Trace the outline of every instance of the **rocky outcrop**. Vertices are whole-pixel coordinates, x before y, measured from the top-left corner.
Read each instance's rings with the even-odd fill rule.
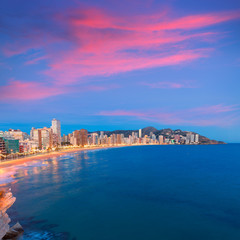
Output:
[[[14,239],[20,235],[20,234],[24,232],[24,231],[21,225],[19,224],[21,223],[16,223],[14,226],[9,229],[5,235],[2,240],[9,240]]]
[[[12,194],[10,189],[4,189],[0,190],[0,239],[2,239],[10,229],[10,228],[9,224],[11,220],[10,219],[6,211],[13,205],[16,199]]]

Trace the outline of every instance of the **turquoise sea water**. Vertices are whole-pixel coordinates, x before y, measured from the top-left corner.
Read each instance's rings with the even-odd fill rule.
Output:
[[[15,205],[8,211],[13,223],[19,220],[26,232],[20,239],[44,239],[99,240],[214,240],[235,240],[240,239],[240,144],[229,144],[227,145],[186,146],[142,146],[108,149],[71,154],[43,161],[35,161],[16,168],[9,168],[12,192],[17,198]]]

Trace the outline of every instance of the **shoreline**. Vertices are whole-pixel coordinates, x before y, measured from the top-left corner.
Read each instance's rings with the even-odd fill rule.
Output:
[[[68,155],[66,154],[71,153],[93,150],[104,149],[116,148],[125,147],[138,146],[142,146],[159,145],[157,144],[150,144],[146,145],[128,145],[108,146],[100,146],[94,147],[78,148],[59,150],[61,151],[55,151],[43,154],[37,154],[32,156],[28,156],[20,158],[15,159],[11,159],[4,161],[0,161],[0,168],[7,167],[14,165],[25,164],[23,163],[29,162],[35,160],[42,160],[47,158],[56,157],[64,155]],[[219,145],[217,144],[199,144],[202,145]],[[160,146],[169,146],[164,144]]]
[[[126,147],[131,145],[124,145],[122,146],[115,146],[97,147],[78,148],[72,149],[68,149],[57,151],[50,152],[45,154],[37,154],[33,156],[27,156],[22,158],[14,159],[11,160],[11,159],[1,162],[0,163],[0,168],[4,167],[8,167],[14,165],[25,164],[23,163],[29,162],[35,160],[42,160],[47,158],[56,157],[64,155],[67,155],[68,153],[72,153],[85,151],[102,149],[117,148],[122,147]]]

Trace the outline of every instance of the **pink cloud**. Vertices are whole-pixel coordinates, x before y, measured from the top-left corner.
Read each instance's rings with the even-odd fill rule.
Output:
[[[141,83],[141,85],[147,86],[151,88],[158,89],[172,89],[189,88],[196,88],[196,84],[195,86],[192,82],[187,81],[181,82],[177,83],[179,82],[172,82],[162,81],[160,82],[151,83],[145,82]]]
[[[116,74],[122,72],[131,71],[140,69],[144,69],[162,66],[168,66],[175,65],[192,61],[201,57],[205,57],[208,55],[208,51],[205,49],[200,50],[198,49],[192,50],[180,51],[176,54],[169,55],[161,54],[149,57],[146,61],[146,57],[130,56],[124,53],[118,54],[112,53],[114,54],[98,55],[90,56],[84,60],[80,54],[72,52],[69,57],[60,60],[51,65],[51,69],[46,71],[45,70],[45,74],[57,79],[60,84],[73,83],[77,80],[84,76],[94,76],[103,75],[107,76],[112,74]]]
[[[199,108],[180,110],[182,111],[175,111],[173,112],[161,110],[149,110],[144,112],[142,111],[128,111],[124,110],[108,111],[101,111],[98,115],[114,117],[115,116],[124,117],[122,116],[129,117],[134,117],[143,120],[151,122],[155,122],[168,125],[184,125],[207,126],[227,126],[232,125],[236,123],[240,120],[238,115],[235,114],[238,108],[231,106],[226,106],[219,104],[221,105],[203,107]],[[215,112],[210,112],[211,109],[215,109]],[[229,112],[230,114],[225,115]]]
[[[0,100],[14,100],[12,99],[19,100],[33,100],[46,98],[52,96],[63,94],[65,91],[61,89],[53,87],[45,86],[39,83],[35,82],[24,82],[16,80],[11,80],[8,86],[2,86],[0,89]]]
[[[53,87],[45,89],[45,87],[36,83],[15,83],[16,88],[36,89],[38,86],[43,89],[42,93],[38,93],[39,99],[50,96],[48,94],[56,95],[64,93],[61,87],[76,84],[83,83],[88,76],[107,76],[136,70],[185,64],[201,58],[209,57],[213,49],[211,47],[205,48],[199,48],[195,46],[201,41],[206,41],[218,38],[218,33],[208,31],[201,29],[201,32],[196,32],[201,28],[213,25],[240,18],[239,11],[212,13],[184,16],[182,17],[170,16],[168,12],[164,11],[154,14],[142,16],[117,16],[99,9],[93,8],[85,9],[81,7],[74,9],[68,9],[63,13],[55,15],[48,20],[51,26],[55,26],[54,31],[50,27],[29,29],[25,32],[24,37],[18,39],[15,43],[11,42],[3,47],[4,53],[8,56],[25,53],[31,49],[40,50],[46,54],[26,62],[27,65],[31,64],[35,64],[44,59],[48,59],[47,63],[49,68],[41,73],[51,78]],[[160,83],[157,85],[148,87],[163,88],[180,88],[184,86],[179,83]],[[13,86],[5,86],[5,91],[13,91]]]
[[[71,92],[71,93],[78,92],[84,92],[95,91],[93,92],[105,91],[117,88],[119,88],[119,86],[115,84],[108,84],[107,86],[91,85],[80,86],[80,88],[72,87],[64,87],[64,88],[56,85],[52,85],[50,86],[35,82],[25,82],[17,80],[11,79],[8,85],[0,87],[0,100],[19,100],[24,101],[33,100],[37,100],[68,93]]]
[[[154,25],[151,29],[152,30],[174,30],[181,29],[185,30],[192,29],[196,29],[205,27],[235,19],[239,19],[240,15],[240,11],[238,10],[236,11],[229,11],[216,13],[202,14],[192,15],[183,17],[176,19],[158,23]]]
[[[240,107],[237,105],[231,105],[227,106],[222,104],[218,104],[218,105],[209,106],[205,107],[201,107],[193,109],[192,108],[192,112],[196,112],[202,114],[216,114],[228,112],[232,112],[235,111],[240,110]]]
[[[61,57],[53,60],[50,64],[50,69],[44,72],[56,80],[61,84],[66,84],[81,81],[86,76],[108,75],[135,70],[166,66],[177,65],[204,57],[208,57],[210,53],[209,49],[199,49],[195,47],[189,50],[189,44],[183,44],[187,41],[194,45],[193,41],[198,42],[202,40],[205,41],[209,39],[216,38],[216,33],[207,31],[199,33],[193,33],[187,30],[196,29],[239,18],[238,12],[227,12],[215,14],[207,14],[188,16],[174,19],[164,15],[160,12],[157,16],[124,17],[115,16],[97,9],[78,9],[69,12],[67,16],[57,16],[57,21],[68,25],[75,44],[75,48],[64,52]]]
[[[74,10],[69,13],[70,19],[73,25],[78,26],[90,27],[97,29],[106,29],[108,28],[124,30],[143,31],[155,31],[170,30],[185,29],[183,30],[201,28],[224,22],[235,19],[239,19],[240,12],[239,10],[231,11],[227,11],[215,13],[199,14],[180,17],[168,16],[166,11],[161,11],[156,14],[152,14],[148,16],[135,16],[130,18],[131,22],[127,17],[123,18],[109,14],[104,12],[99,9],[93,8],[89,8],[87,9],[78,9]],[[58,15],[58,19],[62,19],[62,17]]]

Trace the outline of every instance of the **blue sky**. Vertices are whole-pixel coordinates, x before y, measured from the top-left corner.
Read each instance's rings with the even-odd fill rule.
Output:
[[[1,9],[0,52],[0,71],[1,75],[0,88],[0,129],[17,128],[29,132],[31,127],[49,126],[51,119],[55,117],[61,120],[63,133],[66,133],[83,127],[91,130],[137,129],[147,126],[195,131],[212,138],[229,142],[240,142],[240,98],[239,94],[240,84],[239,80],[240,72],[240,33],[239,29],[240,17],[240,1],[234,1],[156,1],[106,1],[49,1],[31,1],[3,0]]]

